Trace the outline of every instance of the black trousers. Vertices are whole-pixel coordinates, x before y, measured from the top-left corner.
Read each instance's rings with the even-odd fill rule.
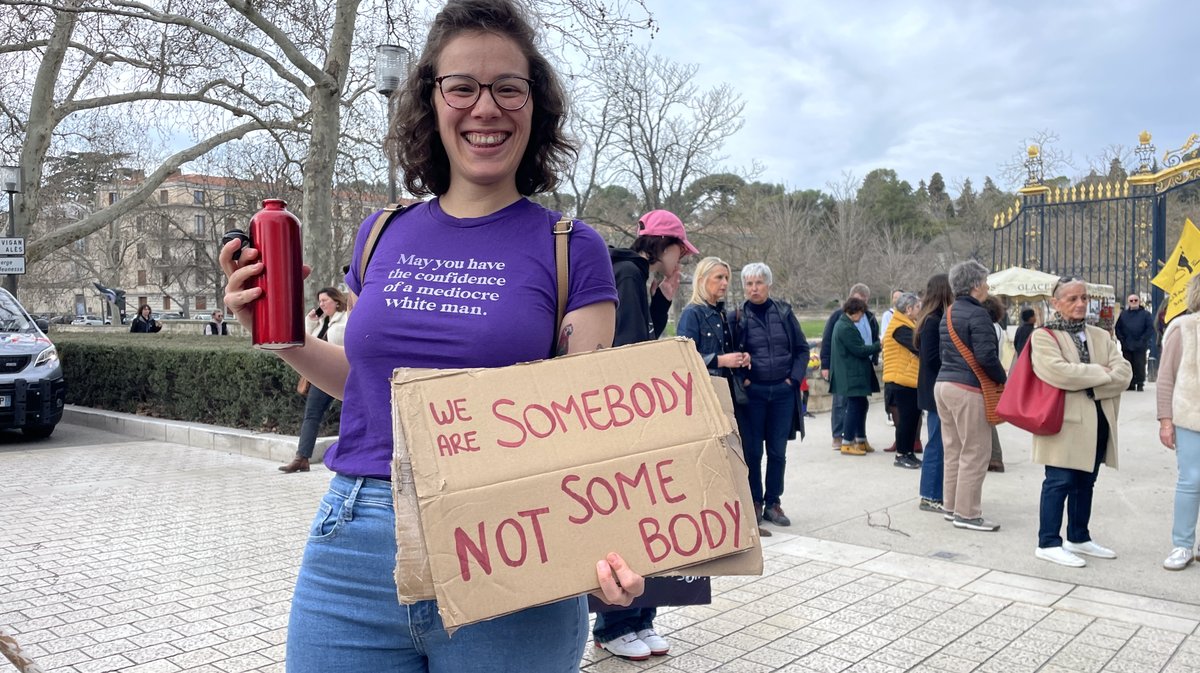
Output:
[[[1147,352],[1145,349],[1133,350],[1122,350],[1123,357],[1130,362],[1133,374],[1130,386],[1143,386],[1146,378],[1146,372]]]
[[[917,389],[904,386],[894,383],[885,383],[885,392],[888,402],[894,406],[895,444],[898,455],[913,454],[915,443],[918,437],[921,420],[921,412],[918,406],[918,396]]]

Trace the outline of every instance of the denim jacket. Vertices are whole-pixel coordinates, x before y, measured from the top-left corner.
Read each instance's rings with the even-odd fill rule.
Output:
[[[723,302],[714,306],[703,304],[688,304],[681,313],[677,327],[677,336],[692,338],[710,374],[717,376],[727,376],[728,372],[717,366],[717,357],[728,352],[728,331],[725,324],[724,306]]]

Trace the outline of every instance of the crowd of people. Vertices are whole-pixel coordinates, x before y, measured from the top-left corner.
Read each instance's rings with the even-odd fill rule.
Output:
[[[552,189],[573,148],[564,131],[566,94],[522,9],[510,0],[450,0],[434,20],[426,44],[399,96],[387,148],[402,170],[408,192],[433,197],[393,215],[375,215],[363,222],[345,278],[350,292],[322,289],[303,347],[277,352],[308,384],[306,414],[297,455],[282,471],[308,471],[316,430],[334,398],[343,400],[340,437],[323,458],[334,475],[311,526],[292,602],[287,649],[288,671],[371,670],[574,671],[587,638],[587,603],[582,596],[523,610],[446,634],[434,601],[399,605],[393,575],[398,546],[391,490],[392,433],[388,377],[396,367],[445,368],[493,367],[655,339],[664,333],[685,258],[701,256],[677,215],[661,209],[644,214],[630,248],[611,248],[583,221],[570,223],[568,273],[558,273],[554,231],[562,216],[527,198]],[[1003,316],[988,308],[988,269],[968,260],[930,278],[922,294],[896,291],[882,324],[870,309],[870,288],[857,283],[825,323],[820,346],[820,371],[832,394],[832,443],[843,456],[860,457],[875,451],[865,431],[869,396],[882,391],[894,431],[894,466],[919,472],[919,507],[966,531],[997,531],[1000,524],[984,516],[983,485],[988,469],[1004,469],[993,418],[996,398],[1005,382]],[[789,439],[806,434],[803,395],[809,367],[810,345],[791,305],[772,295],[773,270],[761,261],[744,265],[738,274],[745,301],[726,306],[734,268],[710,255],[694,264],[691,299],[679,316],[675,333],[690,338],[710,373],[726,380],[734,402],[760,535],[792,524],[782,505]],[[1144,385],[1125,347],[1142,348],[1141,325],[1117,323],[1122,342],[1086,322],[1086,283],[1066,276],[1053,289],[1054,316],[1039,329],[1033,316],[1021,315],[1020,344],[1027,344],[1036,376],[1064,393],[1067,413],[1060,433],[1034,438],[1033,459],[1044,467],[1036,557],[1071,567],[1087,563],[1082,557],[1115,558],[1115,552],[1091,539],[1088,523],[1100,464],[1117,465],[1116,423],[1121,393]],[[1200,323],[1179,319],[1164,341],[1158,398],[1162,440],[1180,459],[1174,547],[1165,565],[1178,570],[1191,562],[1200,497],[1200,406],[1186,392],[1195,390]],[[404,312],[388,303],[389,274],[402,256],[442,260],[488,259],[503,263],[507,282],[487,312]],[[622,608],[599,613],[592,632],[595,645],[630,660],[668,653],[671,644],[654,629],[655,607],[628,608],[648,584],[618,553],[595,560],[596,600]],[[239,323],[252,330],[261,264],[257,252],[232,241],[219,258],[227,280],[225,303]],[[567,278],[565,315],[556,311],[556,278]],[[214,316],[215,334],[228,333]],[[875,371],[882,357],[882,388]]]

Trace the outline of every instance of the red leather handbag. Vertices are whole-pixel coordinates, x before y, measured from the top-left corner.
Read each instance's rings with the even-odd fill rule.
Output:
[[[1054,435],[1061,431],[1064,417],[1065,391],[1043,381],[1036,376],[1031,361],[1032,338],[1030,338],[1023,349],[1008,379],[997,406],[997,414],[1010,423],[1035,435]]]

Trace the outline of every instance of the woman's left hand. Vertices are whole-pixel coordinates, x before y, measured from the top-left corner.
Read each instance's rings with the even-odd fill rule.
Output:
[[[1159,438],[1161,443],[1167,448],[1172,450],[1176,449],[1175,428],[1172,421],[1163,419],[1160,423]]]
[[[662,293],[666,299],[673,300],[681,282],[682,276],[682,267],[677,266],[672,274],[665,277],[658,285],[657,289],[661,290]]]
[[[598,599],[608,604],[626,607],[636,598],[644,592],[644,578],[631,569],[619,554],[612,552],[607,555],[606,559],[598,562],[596,568],[600,589],[592,593]]]

